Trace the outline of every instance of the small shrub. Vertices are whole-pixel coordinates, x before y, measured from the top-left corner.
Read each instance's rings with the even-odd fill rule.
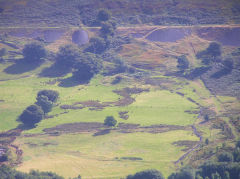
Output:
[[[49,100],[47,96],[41,95],[37,97],[37,101],[36,104],[40,106],[41,106],[41,107],[45,114],[46,113],[47,113],[51,111],[53,106],[53,102]]]
[[[104,125],[111,127],[115,126],[117,124],[117,120],[114,120],[116,119],[112,116],[107,116],[104,121]]]
[[[6,154],[4,154],[0,156],[0,162],[4,162],[8,161],[8,155]]]
[[[189,66],[189,62],[185,55],[183,55],[177,58],[178,62],[177,68],[179,68],[179,70],[184,70],[188,68]]]
[[[42,90],[38,92],[37,97],[38,98],[41,96],[45,96],[49,98],[47,99],[54,103],[55,102],[56,102],[59,96],[59,93],[57,91],[51,90]]]
[[[111,12],[105,9],[101,9],[101,11],[100,9],[97,15],[97,20],[100,21],[108,21],[111,17]]]
[[[228,152],[223,152],[225,153],[220,153],[222,154],[218,155],[218,161],[221,162],[232,162],[233,160],[233,155],[232,154]]]

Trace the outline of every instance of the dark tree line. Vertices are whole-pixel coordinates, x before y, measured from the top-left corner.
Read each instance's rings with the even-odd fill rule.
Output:
[[[16,170],[9,167],[5,165],[1,165],[3,166],[0,166],[0,178],[3,179],[64,179],[64,177],[58,175],[52,172],[40,172],[35,170],[31,170],[29,173],[25,173],[17,171]],[[80,174],[78,177],[72,179],[81,179],[81,178]]]

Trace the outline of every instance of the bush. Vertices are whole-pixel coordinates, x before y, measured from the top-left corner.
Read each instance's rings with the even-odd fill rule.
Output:
[[[4,154],[0,156],[0,162],[4,162],[8,161],[8,155],[6,154]]]
[[[42,44],[34,42],[34,43],[29,44],[25,45],[23,51],[23,55],[25,60],[31,62],[39,62],[41,58],[42,58],[46,57],[47,53],[45,49]]]
[[[74,73],[73,71],[73,76],[76,80],[81,81],[88,81],[96,74],[102,69],[102,60],[97,58],[95,54],[89,53],[87,52],[82,55],[74,67],[75,69]]]
[[[95,38],[91,38],[89,42],[90,42],[90,43],[87,49],[85,50],[88,52],[94,53],[96,54],[100,54],[104,52],[105,51],[107,47],[107,43],[106,42],[103,38],[99,37],[93,37]]]
[[[30,105],[30,106],[26,108],[20,116],[19,118],[25,126],[32,127],[34,127],[36,123],[40,122],[43,118],[44,117],[44,113],[40,106],[36,105]]]
[[[109,36],[113,36],[114,34],[114,28],[112,24],[108,22],[105,22],[101,24],[101,27],[100,32],[102,37],[107,38]]]
[[[174,173],[167,178],[169,179],[195,179],[195,171],[189,168],[185,168],[180,171],[181,172]]]
[[[235,162],[240,162],[240,148],[239,147],[235,149],[233,153],[234,161]]]
[[[100,9],[97,15],[97,20],[100,21],[108,21],[111,17],[111,12],[105,9],[101,9],[101,11]]]
[[[236,148],[240,148],[240,140],[236,142]],[[239,121],[240,119],[240,118],[238,119]]]
[[[210,44],[207,49],[197,53],[196,57],[199,59],[202,59],[202,63],[206,65],[210,64],[210,62],[213,62],[220,61],[219,58],[221,55],[221,45],[215,42],[214,42],[210,43]]]
[[[54,102],[52,103],[56,102],[59,96],[59,93],[57,91],[51,90],[42,90],[38,92],[37,97],[38,98],[41,96],[46,96],[47,97],[49,101]]]
[[[215,42],[211,42],[207,49],[206,50],[208,55],[213,56],[211,57],[215,58],[219,56],[221,56],[221,45],[219,43]]]
[[[111,127],[115,126],[117,124],[117,120],[114,120],[116,119],[112,116],[107,116],[104,121],[104,125]]]
[[[80,50],[76,47],[78,46],[70,45],[66,45],[61,47],[60,46],[59,52],[58,52],[56,57],[57,63],[66,68],[70,68],[74,66],[76,62],[80,57]]]
[[[220,153],[222,154],[218,155],[218,161],[221,162],[232,162],[233,160],[233,155],[232,154],[228,152],[223,152],[225,153]]]
[[[164,179],[163,175],[157,170],[153,170],[153,169],[151,170],[147,170],[139,172],[138,171],[135,175],[131,175],[127,176],[127,178],[125,179]]]
[[[0,50],[0,57],[5,56],[7,52],[8,51],[4,48],[3,48],[1,49]]]
[[[184,70],[188,68],[189,66],[189,62],[185,55],[183,55],[177,58],[178,62],[177,68],[179,68],[179,70]]]
[[[64,178],[54,173],[50,172],[41,172],[32,170],[29,174],[17,171],[16,170],[9,167],[5,165],[1,165],[3,166],[0,166],[0,178],[3,179],[64,179]]]
[[[37,97],[37,102],[35,103],[39,106],[41,106],[41,107],[45,114],[46,113],[47,113],[51,111],[53,106],[53,102],[49,100],[47,96],[41,95]]]

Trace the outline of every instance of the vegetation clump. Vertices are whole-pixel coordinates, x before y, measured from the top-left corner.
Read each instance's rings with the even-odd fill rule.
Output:
[[[56,63],[60,66],[67,68],[69,68],[73,67],[76,62],[80,57],[80,50],[76,47],[78,46],[70,45],[64,45],[66,46],[61,46],[58,53],[57,54],[56,59]]]
[[[76,63],[74,67],[75,71],[73,73],[73,78],[78,81],[83,82],[88,81],[96,74],[100,71],[102,67],[102,62],[100,58],[99,60],[95,54],[86,52],[87,53],[82,54],[78,61]]]
[[[97,20],[101,22],[102,21],[108,21],[111,17],[111,12],[110,11],[105,9],[101,9],[101,11],[100,9],[97,15]]]
[[[59,96],[59,93],[57,91],[51,90],[42,90],[38,92],[37,97],[44,96],[46,96],[47,97],[49,101],[54,102],[52,103],[56,102]]]
[[[104,125],[111,127],[112,127],[116,126],[117,122],[117,120],[114,120],[116,119],[112,116],[107,116],[104,121]]]
[[[24,126],[31,127],[35,127],[36,123],[40,122],[43,118],[44,117],[44,113],[41,107],[35,104],[33,104],[26,108],[20,116],[19,118],[20,120],[24,125]]]
[[[7,154],[3,154],[1,155],[0,156],[0,162],[4,162],[8,161],[8,155]]]
[[[126,179],[164,179],[164,178],[160,171],[151,169],[152,170],[146,170],[139,172],[135,173],[137,174],[132,175],[128,175]]]
[[[185,71],[183,70],[188,69],[189,65],[189,62],[186,56],[184,55],[181,56],[177,58],[178,63],[177,68],[182,71]]]
[[[107,48],[107,44],[104,38],[98,37],[94,37],[92,38],[91,38],[89,42],[90,42],[90,43],[87,49],[86,50],[87,52],[96,53],[94,54],[99,54],[103,53],[106,49]]]
[[[42,90],[38,92],[37,97],[37,102],[34,104],[27,107],[19,117],[19,119],[26,127],[31,128],[35,127],[37,123],[41,121],[44,118],[45,114],[51,111],[54,103],[56,102],[59,96],[59,94],[57,91],[51,90]]]
[[[208,65],[212,62],[220,61],[219,57],[220,57],[222,53],[221,49],[221,45],[219,43],[215,42],[211,42],[208,47],[208,48],[202,51],[197,53],[197,55],[196,55],[198,59],[201,59],[203,64]]]
[[[233,162],[233,155],[232,154],[228,152],[223,152],[225,153],[221,153],[218,157],[218,161],[221,162]]]
[[[42,44],[35,42],[34,43],[26,44],[24,47],[22,53],[23,51],[24,60],[28,61],[29,62],[39,62],[42,58],[46,57],[47,53],[47,52]]]
[[[3,166],[0,166],[0,178],[3,179],[64,179],[64,178],[54,173],[50,172],[41,172],[33,170],[32,169],[29,173],[25,173],[17,171],[5,165],[1,165]]]

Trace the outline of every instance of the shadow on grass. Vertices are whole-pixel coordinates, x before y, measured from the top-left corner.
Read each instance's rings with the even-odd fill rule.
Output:
[[[28,130],[30,130],[37,127],[35,126],[31,126],[25,125],[22,123],[18,125],[17,129],[19,129],[23,131]],[[22,122],[19,120],[18,120],[18,121]]]
[[[47,77],[51,78],[60,77],[64,76],[70,72],[71,72],[71,68],[70,67],[61,65],[57,63],[54,63],[53,65],[47,68],[43,69],[41,73],[38,75],[41,77]]]
[[[37,62],[31,62],[27,61],[24,59],[19,59],[21,60],[16,60],[18,61],[14,64],[10,66],[5,69],[4,70],[5,73],[10,74],[20,74],[34,70],[40,66],[41,66],[41,64],[45,61],[43,60],[42,59]]]
[[[75,80],[77,79],[73,77],[69,77],[69,78],[62,79],[59,84],[60,87],[67,87],[65,88],[70,87],[72,87],[80,85],[87,84],[89,83],[90,79],[86,80]]]

